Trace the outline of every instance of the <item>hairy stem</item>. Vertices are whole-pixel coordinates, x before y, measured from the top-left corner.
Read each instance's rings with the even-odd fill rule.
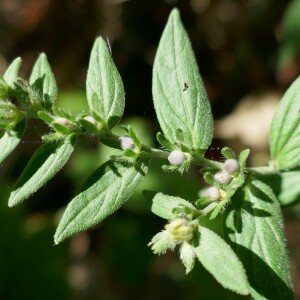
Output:
[[[218,204],[217,202],[213,202],[211,203],[202,210],[201,211],[201,216],[205,216],[212,212],[216,207]]]
[[[247,171],[251,173],[257,174],[264,175],[279,174],[279,171],[274,168],[275,167],[269,166],[263,166],[259,167],[255,167],[247,168]]]

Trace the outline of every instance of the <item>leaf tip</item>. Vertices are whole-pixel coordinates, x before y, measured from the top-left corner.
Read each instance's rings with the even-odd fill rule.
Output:
[[[57,245],[61,242],[59,238],[55,235],[54,236],[54,244]]]
[[[16,57],[18,58],[14,58],[16,59],[12,62],[14,63],[19,67],[20,67],[22,62],[22,58],[20,57]]]
[[[18,197],[18,194],[16,190],[15,186],[14,186],[9,196],[8,203],[8,207],[12,208],[13,207],[20,203],[22,199],[20,201],[20,197]]]
[[[102,36],[98,36],[95,40],[94,45],[94,47],[103,47],[103,46],[107,47],[107,43],[106,42],[103,38]]]
[[[28,198],[31,194],[25,195],[21,193],[19,193],[19,190],[14,188],[9,197],[8,202],[8,207],[12,208],[12,207],[16,206],[21,203]]]
[[[42,60],[47,60],[47,55],[43,52],[40,53],[38,58]]]
[[[17,205],[18,204],[14,197],[10,196],[8,202],[8,207],[11,208]]]
[[[176,7],[174,8],[173,8],[170,14],[170,18],[180,18],[180,13],[178,8]]]
[[[59,231],[58,229],[60,228],[57,228],[55,233],[54,236],[54,244],[57,245],[61,243],[65,238]]]

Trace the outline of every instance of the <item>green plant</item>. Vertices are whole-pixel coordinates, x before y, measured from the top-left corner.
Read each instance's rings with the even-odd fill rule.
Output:
[[[163,165],[164,171],[186,172],[192,166],[198,167],[205,180],[210,186],[199,199],[184,199],[159,193],[152,198],[152,212],[168,221],[163,230],[154,236],[149,244],[155,254],[161,254],[178,246],[181,259],[188,274],[192,269],[196,259],[226,288],[243,295],[251,294],[254,299],[290,299],[294,297],[284,236],[280,204],[273,192],[274,176],[280,176],[285,183],[280,202],[285,205],[295,202],[295,191],[289,192],[289,181],[299,175],[300,153],[299,78],[295,81],[285,94],[274,116],[270,138],[271,161],[269,165],[255,168],[247,167],[246,163],[250,150],[245,148],[238,156],[228,147],[221,149],[226,163],[209,160],[203,156],[212,142],[213,126],[211,110],[188,37],[181,23],[178,11],[174,9],[170,16],[159,45],[153,68],[153,98],[158,120],[163,133],[157,133],[157,139],[164,150],[149,147],[142,142],[130,126],[124,127],[124,135],[120,136],[111,131],[122,117],[125,103],[125,93],[119,73],[113,63],[108,47],[101,37],[96,39],[91,55],[86,84],[89,113],[71,114],[56,106],[57,90],[55,79],[45,55],[41,54],[34,66],[29,81],[17,77],[22,59],[15,59],[0,80],[0,124],[2,131],[0,160],[2,161],[11,153],[21,140],[28,118],[42,119],[51,129],[50,133],[42,137],[44,143],[32,157],[17,181],[9,198],[9,206],[17,205],[29,197],[54,176],[68,160],[74,149],[77,136],[82,135],[95,136],[104,144],[121,151],[102,165],[90,176],[78,194],[68,205],[61,219],[54,238],[56,244],[77,233],[83,231],[100,222],[123,205],[146,175],[150,161],[157,158],[168,160],[169,164]],[[222,238],[202,222],[208,219],[212,221],[217,217],[222,217],[224,229]],[[153,194],[145,191],[146,197]]]

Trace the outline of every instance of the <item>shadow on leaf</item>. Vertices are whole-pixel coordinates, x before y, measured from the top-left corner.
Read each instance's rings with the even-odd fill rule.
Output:
[[[47,108],[51,107],[50,102],[51,104],[50,97],[47,93],[46,94],[44,88],[44,84],[46,76],[45,73],[43,76],[36,79],[32,85],[32,86],[38,93],[43,100],[43,102],[46,108]]]
[[[256,178],[262,181],[270,187],[277,198],[278,198],[279,195],[281,191],[281,184],[282,180],[280,175],[278,174],[273,174],[269,175],[259,176]]]
[[[248,201],[244,201],[244,204],[243,209],[249,213],[250,214],[256,217],[269,217],[273,215],[267,211],[266,211],[262,209],[253,207],[253,205],[252,203]]]
[[[243,264],[245,268],[251,288],[255,291],[252,295],[254,298],[258,298],[256,294],[257,293],[267,299],[281,299],[283,300],[294,299],[293,291],[274,271],[267,263],[252,251],[249,249],[236,243],[230,242],[232,245]]]
[[[229,234],[234,232],[241,233],[243,228],[242,219],[242,214],[244,213],[248,213],[256,217],[271,217],[272,215],[271,213],[262,209],[253,207],[255,205],[254,204],[247,200],[246,201],[247,197],[244,192],[240,188],[237,192],[233,197],[230,205],[228,205],[226,209],[227,213],[227,214],[231,213],[235,214],[233,216],[233,222],[234,230],[230,228],[227,228]]]
[[[252,194],[257,198],[261,200],[269,203],[273,203],[273,201],[270,197],[270,196],[266,194],[263,190],[258,188],[252,184],[249,185],[249,186]]]

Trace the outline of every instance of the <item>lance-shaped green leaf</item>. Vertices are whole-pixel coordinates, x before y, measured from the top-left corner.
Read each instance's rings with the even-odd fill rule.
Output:
[[[89,107],[91,111],[99,115],[111,129],[119,120],[123,114],[125,103],[125,94],[122,80],[114,63],[111,54],[105,41],[100,37],[98,37],[95,42],[91,53],[88,70],[86,85],[87,98]]]
[[[296,170],[294,171],[284,172],[280,173],[281,180],[280,185],[280,191],[278,195],[278,199],[280,203],[280,205],[285,206],[294,204],[298,204],[300,201],[300,170]]]
[[[293,290],[289,268],[289,264],[283,232],[283,223],[279,204],[272,191],[269,186],[258,180],[253,180],[246,186],[245,191],[236,195],[232,201],[232,207],[228,206],[225,215],[225,233],[232,245],[236,253],[245,266],[251,288],[251,294],[254,299],[294,299]]]
[[[36,89],[41,98],[41,104],[47,109],[51,108],[55,103],[57,99],[57,86],[55,78],[47,59],[46,55],[42,52],[35,63],[30,76],[29,82],[32,87]]]
[[[74,149],[75,137],[69,136],[64,138],[65,139],[51,143],[47,143],[40,147],[33,155],[17,181],[10,196],[8,205],[11,207],[18,204],[26,199],[40,188],[59,172],[68,160],[70,156]]]
[[[153,99],[156,112],[161,128],[166,138],[172,143],[176,143],[176,131],[181,130],[185,146],[203,152],[209,147],[212,139],[213,127],[211,110],[203,83],[199,73],[196,60],[194,56],[190,42],[186,32],[182,25],[178,10],[174,9],[170,16],[161,38],[155,59],[153,70]]]
[[[56,244],[77,233],[85,230],[95,225],[114,212],[122,206],[131,195],[147,173],[148,167],[148,161],[138,160],[133,164],[124,163],[110,160],[101,166],[91,175],[83,186],[80,193],[69,203],[63,215],[55,234],[54,239]]]
[[[200,235],[199,244],[198,246],[194,248],[195,253],[200,262],[214,277],[223,287],[231,290],[239,294],[245,295],[249,294],[249,286],[245,270],[241,262],[229,245],[220,237],[217,234],[205,227],[199,226]]]
[[[288,206],[300,203],[300,170],[292,170],[294,171],[282,172],[275,174],[260,176],[260,180],[267,184],[271,187],[279,202],[281,206]]]
[[[1,137],[0,140],[0,163],[14,150],[21,140],[23,136],[25,129],[26,122],[27,121],[23,120],[17,124],[13,130],[6,131]]]
[[[162,218],[169,220],[171,220],[177,217],[174,211],[176,208],[185,207],[189,208],[193,211],[195,209],[193,205],[189,202],[181,198],[172,196],[166,195],[162,193],[157,193],[153,199],[151,210],[153,213]]]
[[[7,84],[10,88],[14,88],[14,84],[18,76],[18,74],[21,64],[22,61],[20,57],[18,57],[10,64],[5,73],[3,76],[4,79]]]
[[[285,93],[276,110],[272,123],[270,135],[270,147],[272,160],[274,161],[275,166],[279,169],[286,169],[293,168],[300,165],[300,89],[300,77],[298,77]]]

